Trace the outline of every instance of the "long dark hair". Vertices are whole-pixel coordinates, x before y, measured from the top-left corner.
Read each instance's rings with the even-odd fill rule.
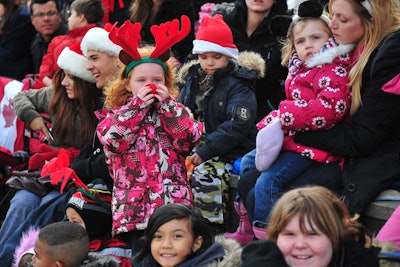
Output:
[[[74,76],[74,89],[75,99],[69,99],[67,95],[65,87],[61,85],[61,83],[65,76],[64,71],[61,69],[56,72],[54,77],[53,86],[54,86],[53,93],[49,102],[49,112],[54,118],[52,128],[53,133],[57,141],[57,145],[64,146],[72,146],[79,149],[88,142],[92,140],[96,125],[93,112],[100,107],[102,91],[95,86],[97,85]],[[76,125],[76,116],[79,116],[81,122],[80,125]]]
[[[5,13],[0,21],[0,36],[3,36],[4,34],[4,28],[10,18],[16,9],[17,10],[19,7],[19,5],[17,0],[0,0],[0,3],[4,5],[5,11]]]
[[[142,262],[146,257],[151,256],[151,243],[154,235],[163,224],[175,219],[179,220],[188,219],[194,240],[200,236],[203,238],[203,242],[200,248],[195,252],[189,255],[187,259],[194,257],[201,254],[213,244],[213,238],[210,229],[209,221],[202,216],[199,212],[187,206],[180,204],[167,204],[156,209],[151,216],[149,220],[148,226],[143,237],[142,237],[141,241],[143,245],[141,250],[134,256],[133,261],[136,262]]]

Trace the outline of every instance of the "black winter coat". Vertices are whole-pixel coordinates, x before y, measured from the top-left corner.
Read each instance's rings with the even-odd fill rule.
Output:
[[[184,62],[187,56],[191,53],[193,46],[192,42],[193,42],[195,36],[194,32],[194,28],[196,17],[194,6],[192,1],[172,0],[164,0],[160,7],[154,23],[152,24],[148,22],[142,25],[141,36],[143,41],[150,44],[154,44],[154,38],[150,31],[150,27],[154,24],[157,25],[176,19],[180,19],[181,15],[187,15],[191,22],[191,30],[189,34],[184,39],[173,46],[171,50],[175,57],[182,62]]]
[[[204,120],[206,132],[206,138],[205,143],[196,151],[204,161],[217,156],[226,161],[233,161],[251,150],[255,147],[255,138],[257,130],[255,126],[256,120],[256,111],[257,107],[255,95],[253,90],[254,82],[259,74],[256,70],[249,70],[245,67],[241,67],[231,61],[227,68],[216,71],[213,78],[213,87],[206,94],[204,102]],[[200,78],[198,72],[200,64],[188,63],[189,67],[187,73],[183,74],[182,78],[185,82],[181,89],[180,95],[178,100],[186,106],[190,108],[193,113],[196,113],[195,98],[199,89]]]
[[[344,196],[350,212],[361,214],[369,203],[382,191],[388,188],[395,179],[400,179],[400,89],[400,82],[397,80],[400,74],[400,30],[388,35],[375,50],[371,56],[363,72],[363,88],[361,92],[362,104],[351,118],[351,123],[341,123],[328,130],[322,131],[307,132],[296,134],[295,141],[302,144],[333,152],[335,154],[342,155],[346,158],[342,172],[334,172],[326,171],[324,179],[342,179],[344,187]],[[315,177],[315,171],[320,172],[325,166],[319,165],[309,170],[304,176],[304,183],[308,183],[307,178]],[[394,83],[391,91],[384,91],[382,87],[390,82]]]
[[[256,82],[255,89],[258,107],[257,116],[257,122],[265,116],[272,110],[277,108],[280,101],[285,98],[284,84],[287,74],[287,68],[281,65],[281,46],[277,37],[272,34],[269,29],[269,25],[272,17],[286,9],[285,1],[278,1],[282,6],[276,6],[272,8],[270,15],[261,22],[251,36],[247,36],[246,28],[247,22],[247,7],[244,0],[239,0],[235,2],[235,7],[231,14],[226,15],[224,19],[231,29],[233,34],[234,41],[240,52],[245,51],[252,51],[261,54],[265,61],[265,77]]]

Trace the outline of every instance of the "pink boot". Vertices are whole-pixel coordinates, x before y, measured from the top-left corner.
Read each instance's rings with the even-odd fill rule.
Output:
[[[252,228],[253,232],[255,236],[258,240],[266,240],[267,232],[266,233],[266,229],[264,226],[263,228],[257,227],[253,225]]]
[[[253,240],[254,236],[252,229],[252,227],[248,217],[247,212],[244,206],[241,202],[235,202],[234,205],[235,209],[239,216],[239,225],[235,233],[224,233],[224,237],[227,238],[234,239],[240,243],[243,246],[247,244]]]

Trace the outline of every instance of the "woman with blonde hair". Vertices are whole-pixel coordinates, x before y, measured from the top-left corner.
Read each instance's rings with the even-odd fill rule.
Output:
[[[329,151],[335,154],[345,156],[343,166],[328,164],[316,164],[300,177],[291,185],[318,184],[333,188],[341,186],[343,190],[343,196],[349,210],[350,214],[362,214],[366,206],[382,191],[388,188],[400,174],[400,93],[398,89],[400,85],[400,9],[398,0],[331,0],[329,6],[332,21],[330,25],[334,36],[338,43],[355,43],[354,39],[359,42],[355,52],[354,64],[349,74],[350,84],[352,91],[352,99],[351,114],[348,122],[341,123],[326,131],[307,132],[296,134],[295,141],[301,144]]]

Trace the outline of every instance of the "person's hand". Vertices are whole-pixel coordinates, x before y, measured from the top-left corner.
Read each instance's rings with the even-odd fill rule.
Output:
[[[203,161],[201,157],[196,153],[194,153],[191,157],[191,159],[190,157],[192,163],[196,166],[201,164],[202,162],[203,164]]]
[[[157,84],[156,86],[157,86],[155,97],[159,102],[161,102],[169,96],[169,91],[167,87],[165,85],[161,84]]]
[[[46,86],[51,86],[52,84],[52,79],[46,76],[45,77],[44,76],[42,80],[43,82]]]
[[[46,126],[44,121],[42,117],[35,117],[31,122],[29,126],[32,130],[36,131],[40,131],[45,135],[48,140],[51,140],[49,134],[49,133]]]
[[[145,86],[138,91],[137,96],[138,97],[148,105],[152,105],[155,101],[155,96],[156,90],[153,89],[155,85],[153,84],[146,84]]]

